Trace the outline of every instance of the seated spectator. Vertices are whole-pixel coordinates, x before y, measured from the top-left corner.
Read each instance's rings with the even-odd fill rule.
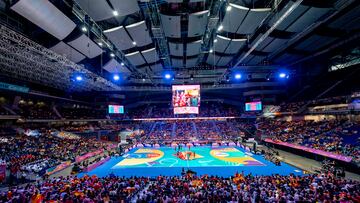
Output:
[[[356,181],[339,179],[325,174],[318,175],[298,176],[291,175],[287,176],[276,175],[266,176],[258,176],[237,174],[232,178],[225,178],[209,176],[199,176],[189,175],[184,173],[184,176],[176,177],[161,176],[151,179],[142,177],[122,178],[113,176],[101,178],[94,176],[85,176],[81,178],[71,177],[61,177],[42,181],[24,186],[20,186],[9,188],[9,192],[0,194],[0,200],[3,202],[27,202],[31,201],[56,202],[165,202],[313,202],[317,201],[324,202],[360,202],[360,183]]]
[[[19,134],[11,136],[0,137],[1,142],[0,143],[0,160],[6,162],[7,166],[10,170],[12,177],[18,177],[24,173],[27,178],[31,178],[31,174],[36,175],[44,175],[47,169],[55,166],[65,161],[75,161],[76,157],[87,153],[101,149],[106,149],[109,145],[109,143],[86,138],[70,139],[63,137],[62,138],[54,136],[48,131],[40,130],[40,134],[36,136],[31,136],[23,134]]]
[[[321,150],[353,157],[355,163],[359,162],[360,149],[360,145],[357,141],[350,143],[344,143],[344,136],[343,131],[349,127],[347,126],[359,125],[347,121],[341,120],[327,120],[315,122],[313,121],[291,121],[291,122],[272,120],[267,120],[267,121],[259,123],[259,130],[264,134],[270,136],[274,140],[278,140],[308,147],[316,149]],[[353,135],[359,137],[359,134],[355,134]]]

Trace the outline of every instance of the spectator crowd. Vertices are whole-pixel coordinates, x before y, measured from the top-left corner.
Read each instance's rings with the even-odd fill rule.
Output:
[[[46,170],[59,164],[67,161],[74,162],[76,157],[97,150],[102,149],[107,150],[109,143],[87,138],[70,136],[71,137],[65,135],[59,136],[54,135],[51,131],[42,129],[43,130],[39,130],[39,134],[28,134],[18,132],[14,135],[0,137],[0,160],[8,165],[6,166],[10,171],[10,178],[13,180],[23,180],[25,178],[29,178],[33,176],[40,176],[45,174]]]
[[[307,121],[303,120],[299,121],[294,121],[266,120],[266,121],[259,123],[259,129],[262,134],[268,136],[272,139],[312,148],[353,157],[355,163],[359,163],[360,159],[360,145],[359,132],[355,130],[351,131],[349,129],[355,126],[360,127],[359,124],[343,120],[325,120],[316,122],[314,121]]]
[[[11,187],[7,192],[0,193],[0,201],[5,202],[89,202],[160,202],[238,202],[353,202],[355,203],[360,201],[360,183],[356,181],[340,179],[324,174],[318,175],[296,176],[292,175],[284,176],[279,175],[265,176],[258,176],[237,174],[233,177],[229,178],[225,178],[209,176],[196,176],[186,175],[178,177],[159,176],[155,178],[141,177],[136,177],[122,178],[114,176],[99,178],[95,176],[85,176],[81,178],[73,177],[62,177],[49,179],[22,186]]]

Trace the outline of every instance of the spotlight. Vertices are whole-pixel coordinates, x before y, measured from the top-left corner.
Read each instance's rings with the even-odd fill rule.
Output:
[[[122,66],[126,65],[122,62],[121,61],[121,66]]]
[[[76,76],[76,80],[78,81],[82,81],[83,80],[82,76]]]
[[[213,42],[215,43],[219,40],[216,39],[215,38]]]
[[[226,11],[231,11],[232,8],[229,4],[226,9]]]
[[[285,78],[286,76],[286,74],[284,73],[280,73],[279,76],[281,78]]]
[[[220,25],[217,30],[217,31],[221,31],[223,29],[223,25]]]
[[[144,78],[141,80],[144,82],[147,80]]]
[[[235,79],[241,79],[241,74],[235,74]]]
[[[120,77],[118,74],[115,74],[113,77],[114,80],[117,81],[121,78]]]
[[[131,43],[135,46],[137,43],[134,41]]]
[[[168,79],[172,78],[171,77],[171,75],[169,74],[165,74],[165,78]]]
[[[103,43],[102,42],[98,42],[98,44],[101,48],[103,45]]]
[[[190,80],[194,80],[193,75],[191,73]]]
[[[230,80],[229,76],[227,75],[225,79],[226,79],[227,82],[231,81]]]
[[[210,48],[209,53],[213,53],[213,49],[211,49]]]
[[[87,32],[87,27],[86,26],[82,26],[81,30],[84,32]]]
[[[114,10],[113,13],[114,16],[118,16],[118,11]]]
[[[110,53],[111,58],[112,57],[115,57],[115,54],[114,53]]]

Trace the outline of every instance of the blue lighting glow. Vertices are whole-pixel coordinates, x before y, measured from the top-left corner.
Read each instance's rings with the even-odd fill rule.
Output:
[[[120,77],[118,74],[115,74],[113,77],[114,80],[117,81],[121,78]]]
[[[235,74],[235,79],[241,79],[241,74]]]
[[[280,73],[279,76],[281,78],[285,78],[286,77],[286,73]]]
[[[165,75],[166,80],[167,79],[171,79],[171,75],[168,73],[166,74]]]
[[[82,76],[76,76],[76,80],[78,81],[82,81],[83,80]]]

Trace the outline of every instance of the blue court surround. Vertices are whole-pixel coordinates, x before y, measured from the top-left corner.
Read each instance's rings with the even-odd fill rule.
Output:
[[[270,175],[274,174],[285,175],[293,174],[298,175],[303,175],[303,171],[295,167],[282,162],[281,166],[277,166],[271,162],[266,160],[260,155],[254,155],[254,153],[251,157],[264,164],[260,166],[212,166],[208,167],[204,166],[198,166],[200,167],[192,166],[188,168],[197,173],[197,175],[204,175],[204,174],[217,176],[228,177],[233,176],[236,172],[241,173],[257,175]],[[187,168],[186,166],[166,167],[153,167],[149,166],[141,167],[133,166],[113,167],[124,159],[123,157],[112,157],[109,161],[98,167],[93,170],[86,173],[82,173],[78,174],[79,178],[86,174],[89,175],[96,175],[100,177],[104,177],[113,174],[119,176],[131,177],[132,176],[140,176],[153,177],[161,175],[170,176],[176,176],[180,175],[183,168],[186,170]],[[135,148],[124,155],[131,154],[135,152],[139,148]],[[237,147],[235,148],[243,152],[244,150]]]

